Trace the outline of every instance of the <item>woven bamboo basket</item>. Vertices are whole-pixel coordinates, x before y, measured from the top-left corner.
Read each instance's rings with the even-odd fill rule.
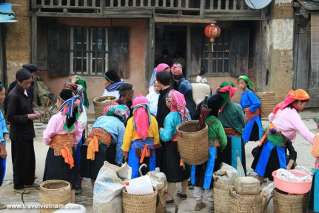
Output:
[[[271,113],[275,106],[278,102],[278,101],[275,96],[275,93],[273,92],[258,92],[256,93],[260,100],[262,105],[261,106],[261,116],[264,118],[268,118],[268,115]]]
[[[156,213],[165,213],[166,211],[166,187],[164,186],[159,189],[158,188],[157,200],[156,209]]]
[[[307,194],[303,195],[296,195],[286,194],[279,192],[276,188],[273,192],[273,194],[274,212],[279,213],[301,213],[306,212],[306,208]]]
[[[233,188],[232,190],[231,188],[230,193],[231,198],[230,203],[230,211],[228,212],[237,213],[262,213],[263,211],[263,199],[260,193],[259,193],[255,195],[241,195],[237,193],[236,192]]]
[[[72,202],[72,195],[71,186],[69,182],[62,180],[48,180],[46,181],[45,181],[40,184],[39,199],[41,205],[46,205],[50,206],[51,205],[54,207],[56,207],[52,205],[62,206],[61,207],[67,204],[68,203]],[[40,213],[44,213],[53,212],[57,210],[56,208],[51,208],[53,209],[41,209]]]
[[[213,195],[214,203],[214,212],[217,213],[229,213],[230,211],[230,206],[231,198],[230,193],[231,185],[222,183],[222,182],[217,180],[214,184],[213,193],[214,191],[214,197]]]
[[[123,189],[122,194],[123,213],[156,213],[156,211],[157,191],[151,194],[143,195],[137,195],[129,194],[124,190]]]
[[[198,121],[193,120],[195,121],[188,121],[182,124],[177,127],[177,133],[178,149],[181,157],[185,163],[192,165],[198,165],[203,163],[207,161],[208,159],[208,151],[209,147],[208,140],[208,129],[207,125],[202,129],[198,131],[197,129],[198,123]]]
[[[98,118],[98,117],[103,115],[103,110],[105,106],[106,105],[112,103],[116,100],[116,98],[112,96],[102,96],[100,97],[95,97],[93,100],[95,115],[96,118]]]

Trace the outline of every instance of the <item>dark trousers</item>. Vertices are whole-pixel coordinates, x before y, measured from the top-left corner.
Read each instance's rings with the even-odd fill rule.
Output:
[[[11,150],[13,166],[13,175],[14,187],[15,189],[19,189],[24,188],[25,185],[31,185],[34,183],[35,173],[35,155],[34,150],[33,139],[29,140],[17,139],[19,140],[12,140],[11,145]]]

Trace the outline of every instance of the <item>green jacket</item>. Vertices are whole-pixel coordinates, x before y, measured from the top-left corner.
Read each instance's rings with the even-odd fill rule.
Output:
[[[216,139],[219,143],[222,151],[226,146],[227,144],[227,137],[226,135],[223,127],[222,124],[218,118],[212,115],[211,115],[207,117],[205,121],[208,126],[208,137],[210,146],[213,146]]]

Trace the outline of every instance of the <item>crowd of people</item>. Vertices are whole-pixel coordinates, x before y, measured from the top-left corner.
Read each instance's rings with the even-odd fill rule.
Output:
[[[96,119],[89,133],[87,126],[87,112],[89,105],[86,88],[86,83],[83,79],[73,76],[60,93],[57,99],[58,112],[51,117],[43,133],[43,141],[48,147],[43,180],[60,179],[69,181],[76,192],[81,194],[81,177],[91,178],[93,184],[105,160],[118,166],[126,162],[132,169],[132,178],[140,177],[140,165],[146,164],[141,173],[151,171],[158,167],[166,175],[168,186],[166,199],[167,203],[174,203],[175,196],[186,200],[189,183],[194,186],[194,196],[196,200],[195,210],[199,211],[205,207],[204,199],[212,200],[213,173],[220,168],[222,161],[237,169],[242,167],[243,173],[247,172],[245,144],[250,141],[258,141],[252,152],[254,160],[251,166],[257,176],[272,179],[271,173],[278,168],[292,169],[296,164],[297,153],[293,146],[293,141],[298,133],[311,144],[315,142],[315,136],[304,124],[299,114],[311,98],[303,89],[291,90],[283,101],[277,105],[269,116],[269,126],[264,129],[261,120],[261,102],[255,91],[255,85],[247,75],[238,76],[237,82],[224,82],[197,106],[193,98],[192,84],[186,79],[181,63],[175,63],[171,66],[160,62],[154,69],[150,82],[148,96],[141,96],[134,94],[134,86],[120,79],[116,70],[108,70],[105,74],[105,89],[102,96],[114,96],[116,100],[106,105],[102,115]],[[6,111],[5,116],[0,111],[0,185],[2,182],[6,165],[6,153],[5,144],[10,138],[12,155],[14,187],[16,191],[26,192],[26,188],[35,186],[35,155],[33,143],[35,135],[33,122],[42,115],[33,109],[32,98],[32,87],[33,77],[31,71],[24,67],[16,72],[16,83],[5,98],[5,88],[0,85],[0,103],[5,101]],[[209,159],[201,165],[187,165],[179,155],[177,143],[177,126],[189,120],[197,120],[208,125]],[[240,104],[233,102],[232,98],[239,88],[241,92]],[[181,183],[181,191],[177,192],[177,183]],[[6,128],[6,118],[10,126],[10,131]]]

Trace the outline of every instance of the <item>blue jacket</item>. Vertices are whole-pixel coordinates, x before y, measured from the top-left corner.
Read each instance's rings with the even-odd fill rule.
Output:
[[[181,125],[182,121],[181,116],[179,112],[171,112],[165,117],[164,121],[164,125],[163,128],[160,129],[160,138],[162,142],[168,142],[172,141],[172,140],[176,134],[176,128],[180,123]]]
[[[9,133],[7,128],[6,121],[3,115],[2,111],[0,111],[0,143],[4,143],[6,142],[4,138],[4,134],[8,134]]]
[[[261,107],[261,103],[259,99],[256,94],[252,91],[248,89],[246,89],[246,90],[242,92],[240,102],[240,104],[243,109],[248,108],[251,112],[255,112],[257,109]]]

